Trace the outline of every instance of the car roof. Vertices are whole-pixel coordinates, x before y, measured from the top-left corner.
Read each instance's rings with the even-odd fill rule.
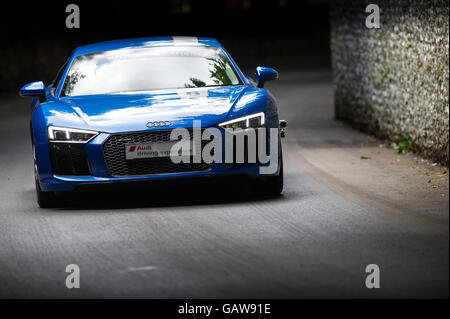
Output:
[[[81,55],[93,53],[113,50],[125,48],[137,48],[141,47],[164,46],[189,45],[198,46],[207,46],[222,47],[220,43],[215,39],[211,38],[199,37],[173,36],[168,36],[166,37],[154,37],[140,38],[117,40],[96,43],[80,46],[75,49],[73,53],[73,57]]]

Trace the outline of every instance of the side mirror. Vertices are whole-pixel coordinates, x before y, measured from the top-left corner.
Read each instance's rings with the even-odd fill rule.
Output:
[[[41,97],[39,98],[45,97],[45,87],[42,81],[36,81],[38,82],[34,82],[27,84],[21,88],[19,92],[20,96]]]
[[[269,81],[278,79],[278,72],[272,68],[259,66],[256,69],[255,77],[257,84],[258,88],[263,88],[266,81]]]

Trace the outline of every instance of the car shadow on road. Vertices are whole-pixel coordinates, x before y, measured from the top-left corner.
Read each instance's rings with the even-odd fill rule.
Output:
[[[130,189],[124,190],[92,192],[78,192],[67,194],[59,194],[59,210],[121,209],[138,208],[167,207],[172,207],[202,205],[218,205],[238,203],[246,203],[256,201],[277,201],[283,199],[283,195],[272,196],[265,195],[255,189],[254,185],[249,182],[243,181],[230,182],[221,183],[211,183],[199,185],[166,186]]]

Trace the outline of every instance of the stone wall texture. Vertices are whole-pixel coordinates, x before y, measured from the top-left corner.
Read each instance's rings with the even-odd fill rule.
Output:
[[[330,38],[335,94],[335,113],[337,118],[351,123],[359,128],[383,138],[394,139],[397,134],[403,132],[410,137],[414,150],[445,165],[449,165],[449,0],[426,1],[402,0],[397,1],[379,0],[364,1],[360,0],[337,0],[331,4],[330,15]],[[364,11],[369,3],[377,4],[380,9],[380,29],[368,29],[365,24],[366,18],[369,14]]]

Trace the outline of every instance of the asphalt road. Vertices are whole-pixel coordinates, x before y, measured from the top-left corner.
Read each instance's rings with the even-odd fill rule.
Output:
[[[379,147],[380,142],[333,120],[333,95],[330,72],[326,70],[300,70],[295,72],[281,72],[280,81],[267,84],[279,101],[281,117],[289,121],[288,136],[283,142],[285,165],[285,190],[282,197],[272,198],[250,196],[244,184],[217,185],[195,188],[161,188],[136,192],[87,194],[69,198],[66,207],[61,209],[39,209],[35,201],[31,149],[28,132],[27,99],[2,94],[0,104],[0,297],[99,297],[144,298],[289,297],[383,298],[398,297],[448,297],[449,279],[449,264],[448,175],[445,168],[430,163],[414,155],[398,156],[393,150]],[[381,269],[381,288],[368,290],[365,285],[365,266],[376,263]],[[79,264],[81,275],[81,288],[66,289],[67,264]]]

